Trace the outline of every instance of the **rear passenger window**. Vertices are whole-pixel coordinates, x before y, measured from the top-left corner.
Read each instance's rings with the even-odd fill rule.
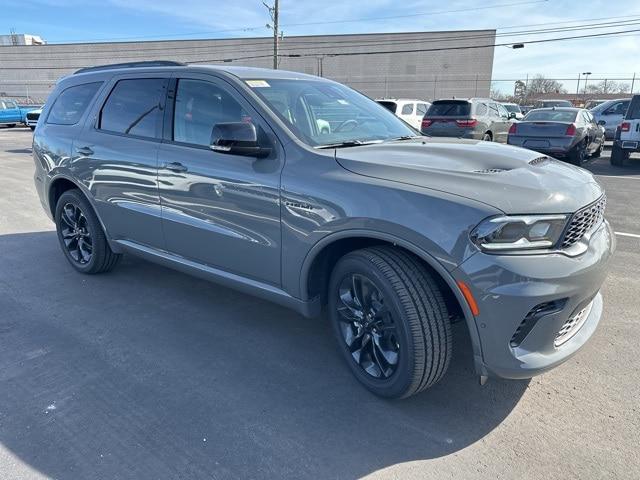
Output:
[[[401,114],[405,115],[409,115],[413,114],[414,108],[414,104],[410,103],[411,104],[405,104],[402,108]]]
[[[488,113],[486,104],[482,103],[478,103],[476,106],[475,114],[479,116],[484,116]]]
[[[427,110],[427,105],[423,103],[418,103],[417,106],[417,112],[418,114],[423,116],[426,114]]]
[[[166,79],[132,79],[118,81],[111,92],[100,113],[99,129],[117,133],[153,138],[159,137],[162,118],[161,101],[164,95],[164,90],[166,83]]]
[[[90,104],[103,82],[94,82],[70,87],[61,92],[56,99],[47,117],[46,123],[50,124],[65,125],[74,125],[78,122]]]

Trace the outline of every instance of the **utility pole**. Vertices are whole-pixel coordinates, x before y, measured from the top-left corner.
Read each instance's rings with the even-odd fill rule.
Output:
[[[633,95],[635,80],[636,75],[634,71],[631,85],[631,89],[630,93]]]
[[[274,6],[272,7],[263,1],[263,5],[268,9],[272,22],[272,24],[267,24],[266,27],[272,29],[274,37],[273,40],[273,69],[278,69],[278,64],[279,36],[282,32],[279,32],[279,0],[274,0]]]

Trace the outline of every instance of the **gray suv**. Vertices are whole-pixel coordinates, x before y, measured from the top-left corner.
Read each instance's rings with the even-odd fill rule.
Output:
[[[476,98],[469,99],[446,99],[434,101],[423,118],[421,129],[422,133],[431,136],[476,139],[506,143],[511,120],[516,114],[510,115],[503,105],[490,99]]]
[[[452,323],[461,322],[468,328],[476,370],[483,381],[491,375],[509,378],[531,377],[563,362],[584,345],[598,326],[604,304],[600,292],[615,242],[604,216],[605,192],[589,172],[524,149],[477,141],[423,137],[379,104],[336,82],[298,73],[241,67],[189,66],[167,62],[89,68],[60,80],[51,94],[34,135],[35,184],[45,211],[55,221],[60,247],[73,269],[93,275],[112,269],[126,252],[277,302],[310,318],[320,315],[324,306],[345,362],[364,387],[381,396],[406,397],[434,385],[446,372],[452,353]]]

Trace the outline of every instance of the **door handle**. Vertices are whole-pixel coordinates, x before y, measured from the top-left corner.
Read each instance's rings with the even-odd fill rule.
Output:
[[[165,164],[164,168],[171,171],[179,173],[188,171],[188,168],[182,164],[178,162],[173,162],[171,163]]]
[[[77,152],[78,153],[85,156],[89,156],[94,154],[94,152],[90,147],[86,146],[75,149]]]

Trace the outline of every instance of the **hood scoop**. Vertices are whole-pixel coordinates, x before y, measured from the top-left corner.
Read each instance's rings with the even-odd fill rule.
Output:
[[[477,170],[473,171],[473,173],[486,174],[492,174],[504,172],[511,170],[512,169],[498,168],[485,168],[487,169]]]
[[[537,166],[547,162],[551,160],[552,159],[546,156],[540,156],[542,157],[538,157],[528,162],[530,166]]]

